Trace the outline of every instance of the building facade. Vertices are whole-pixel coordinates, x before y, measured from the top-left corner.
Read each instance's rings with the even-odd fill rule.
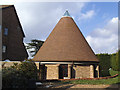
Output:
[[[21,25],[18,17],[14,6],[12,5],[2,5],[0,9],[2,12],[2,24],[0,24],[0,27],[2,35],[2,43],[1,48],[2,46],[1,54],[2,52],[2,58],[0,59],[4,60],[9,59],[11,61],[20,61],[28,58],[28,55],[26,49],[24,45],[23,40],[25,36]]]
[[[1,28],[2,22],[2,10],[0,10],[0,60],[2,60],[2,32]],[[2,7],[1,5],[0,8]]]
[[[67,10],[64,15],[59,21],[56,25],[55,27],[46,40],[43,45],[37,53],[33,59],[34,61],[38,62],[38,64],[40,72],[40,79],[61,79],[80,78],[90,78],[99,77],[99,61],[97,58],[89,45],[76,24],[73,19],[68,12]]]

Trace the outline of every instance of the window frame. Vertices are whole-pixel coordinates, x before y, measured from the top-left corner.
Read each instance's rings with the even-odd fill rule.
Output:
[[[4,45],[2,47],[2,52],[5,53],[6,53],[7,47],[8,46]]]
[[[7,37],[8,33],[8,28],[4,28],[4,35],[6,35]]]
[[[0,34],[2,30],[2,25],[0,25]]]

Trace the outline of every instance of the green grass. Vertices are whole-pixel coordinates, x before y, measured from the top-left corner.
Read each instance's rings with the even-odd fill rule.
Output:
[[[68,84],[66,83],[73,84],[91,84],[95,85],[100,84],[113,84],[120,83],[120,81],[118,81],[118,77],[110,79],[96,80],[80,80],[66,81],[62,81],[62,83],[66,84],[64,83]]]
[[[115,71],[111,69],[109,72],[112,77],[114,75],[120,73],[120,71]]]
[[[67,81],[63,81],[60,83],[67,84],[90,84],[95,85],[106,84],[106,85],[110,84],[108,85],[120,83],[120,75],[114,78],[108,79],[94,80],[79,80]],[[110,70],[110,72],[111,76],[112,76],[119,73],[120,72],[116,71]]]

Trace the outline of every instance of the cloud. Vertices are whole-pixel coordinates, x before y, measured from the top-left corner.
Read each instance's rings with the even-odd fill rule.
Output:
[[[78,12],[81,12],[81,10],[85,5],[85,3],[80,3],[76,2],[78,3],[69,2],[65,3],[66,2],[62,3],[59,2],[58,4],[57,2],[55,3],[50,2],[46,3],[36,2],[38,3],[33,2],[31,3],[27,3],[23,2],[25,3],[16,3],[15,6],[17,13],[21,23],[26,36],[26,37],[24,41],[27,42],[28,42],[32,39],[36,39],[45,40],[53,29],[62,16],[66,10],[67,8],[71,15],[75,16]]]
[[[84,7],[86,3],[77,3],[79,2],[75,3],[71,2],[70,4],[70,2],[64,3],[51,3],[53,2],[45,3],[37,2],[27,3],[23,2],[25,3],[15,3],[15,7],[20,21],[24,32],[26,37],[25,36],[24,42],[27,43],[31,41],[29,40],[35,39],[44,40],[44,42],[53,29],[62,16],[66,10],[67,8],[69,12],[74,18],[79,11],[80,13],[83,7],[84,9]],[[30,59],[32,54],[29,53],[32,50],[30,49],[26,51],[30,54],[29,55],[29,57]]]
[[[96,53],[113,53],[117,51],[118,47],[118,17],[113,17],[112,19],[108,21],[106,25],[102,28],[97,28],[90,33],[91,34],[86,37],[86,38],[88,42],[95,52]]]
[[[95,2],[92,0],[26,0],[28,1],[24,0],[0,0],[0,5],[7,4],[14,4],[20,2],[28,2],[26,3],[33,2],[93,2],[91,1]],[[99,0],[97,0],[97,1],[98,1]]]
[[[79,20],[84,19],[88,19],[92,18],[95,14],[95,11],[94,10],[90,10],[85,13],[81,13],[80,16]]]

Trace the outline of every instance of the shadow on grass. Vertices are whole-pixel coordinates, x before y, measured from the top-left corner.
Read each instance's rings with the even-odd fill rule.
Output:
[[[62,82],[58,80],[54,80],[50,81],[46,80],[47,81],[42,81],[43,84],[40,86],[38,86],[36,90],[47,89],[45,90],[50,89],[65,89],[63,90],[71,88],[71,87],[75,85],[69,83],[69,81],[67,82]],[[46,88],[46,86],[48,86],[51,85],[50,87]]]
[[[63,84],[55,86],[51,87],[53,88],[57,88],[61,89],[59,88],[64,89],[68,89],[72,87],[73,86],[75,86],[73,84],[69,85],[71,84]]]

